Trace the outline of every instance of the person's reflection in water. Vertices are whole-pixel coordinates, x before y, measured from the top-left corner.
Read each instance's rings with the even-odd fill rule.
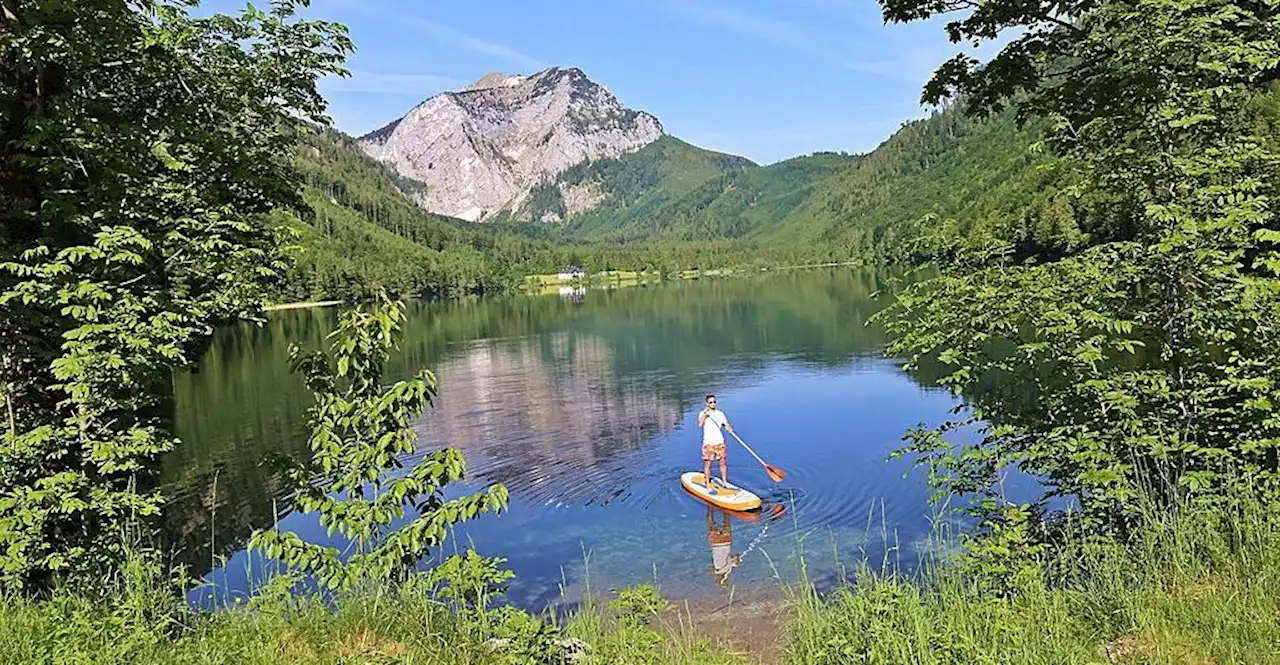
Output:
[[[717,584],[722,587],[727,585],[730,573],[742,560],[742,554],[732,554],[732,528],[730,515],[726,511],[721,511],[708,507],[707,512],[708,538],[711,549],[712,558],[711,573]],[[723,519],[722,525],[718,525],[715,516],[715,512],[720,512]]]

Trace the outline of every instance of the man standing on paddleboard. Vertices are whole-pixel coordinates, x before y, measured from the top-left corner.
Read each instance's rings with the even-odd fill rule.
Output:
[[[723,427],[732,433],[733,429],[723,411],[717,410],[717,397],[713,394],[708,394],[705,399],[706,403],[706,408],[698,414],[697,424],[703,430],[703,438],[701,450],[704,463],[704,479],[709,494],[718,494],[711,482],[711,467],[712,461],[719,460],[722,480],[728,486],[726,456],[727,452],[725,440],[720,428]]]

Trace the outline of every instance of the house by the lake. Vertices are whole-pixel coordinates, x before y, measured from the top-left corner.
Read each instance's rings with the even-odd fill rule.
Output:
[[[561,281],[569,281],[582,278],[586,275],[583,269],[577,266],[571,266],[561,270],[558,274],[558,279]]]

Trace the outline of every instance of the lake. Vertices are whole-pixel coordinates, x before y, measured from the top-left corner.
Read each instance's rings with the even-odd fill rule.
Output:
[[[497,481],[511,492],[510,510],[459,527],[443,553],[472,544],[484,555],[503,556],[516,575],[508,599],[529,610],[629,584],[655,582],[669,598],[700,597],[797,579],[801,552],[810,577],[821,584],[840,579],[844,568],[866,555],[873,563],[910,566],[928,539],[933,515],[922,471],[912,472],[908,460],[887,460],[908,428],[947,420],[957,398],[883,356],[885,335],[867,319],[885,304],[872,295],[889,285],[889,272],[846,268],[695,281],[559,296],[492,298],[412,304],[403,347],[390,364],[387,381],[403,379],[425,365],[436,372],[440,398],[417,424],[421,452],[452,446],[464,451],[472,473],[451,495]],[[166,459],[162,481],[171,498],[165,517],[166,533],[209,584],[194,593],[197,603],[246,592],[268,567],[242,550],[250,532],[277,521],[307,538],[329,543],[313,516],[292,513],[284,482],[262,461],[272,454],[306,454],[305,414],[310,398],[286,364],[289,343],[318,348],[336,320],[336,309],[273,312],[264,326],[243,325],[218,331],[195,372],[174,377],[171,425],[184,443]],[[706,393],[713,393],[741,437],[788,476],[778,484],[730,437],[729,479],[763,496],[766,509],[748,520],[722,513],[683,491],[677,479],[682,471],[700,469],[700,433],[694,422]],[[711,542],[728,542],[742,560],[725,575],[713,575]]]

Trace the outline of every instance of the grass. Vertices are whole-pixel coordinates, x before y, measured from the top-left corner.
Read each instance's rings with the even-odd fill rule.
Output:
[[[753,274],[760,272],[798,270],[859,265],[854,261],[797,265],[784,265],[771,267],[749,268],[726,268],[699,270],[694,269],[678,271],[664,276],[657,272],[616,270],[594,273],[583,279],[569,280],[560,280],[557,274],[546,274],[528,275],[524,277],[525,294],[534,295],[551,295],[559,293],[560,289],[578,287],[611,289],[629,287],[675,279],[694,279]]]
[[[663,277],[656,272],[614,270],[616,271],[603,271],[592,274],[583,279],[567,280],[561,281],[557,275],[529,275],[524,278],[525,292],[530,295],[545,295],[558,294],[561,288],[574,288],[578,287],[611,289],[635,286],[662,281]]]
[[[861,565],[842,589],[821,597],[806,584],[791,588],[782,662],[802,664],[1017,664],[1102,663],[1209,665],[1280,663],[1280,517],[1275,506],[1251,500],[1209,510],[1152,513],[1126,545],[1095,538],[1070,538],[1051,557],[999,559],[1002,574],[972,558],[933,562],[916,575],[895,575]],[[752,653],[740,658],[689,627],[694,624],[649,587],[624,589],[609,603],[590,600],[562,617],[537,617],[504,607],[451,608],[419,587],[340,594],[327,603],[315,595],[294,595],[283,585],[269,585],[251,601],[215,612],[195,612],[164,583],[159,569],[134,560],[103,590],[60,589],[47,599],[0,598],[0,663],[206,664],[237,663],[405,663],[473,665],[564,662],[722,665],[759,662]]]
[[[850,585],[823,599],[807,591],[794,597],[795,617],[789,628],[787,662],[810,664],[882,663],[889,664],[1016,663],[1020,664],[1105,663],[1208,665],[1280,663],[1280,524],[1273,509],[1246,500],[1230,509],[1188,512],[1170,516],[1150,515],[1128,546],[1084,541],[1066,543],[1050,560],[1031,567],[1014,588],[996,590],[983,573],[953,565],[933,565],[917,580],[861,569]]]
[[[274,311],[320,307],[328,307],[341,304],[342,300],[325,300],[321,301],[312,301],[284,303],[264,306],[264,311]]]
[[[689,625],[650,587],[625,588],[610,605],[588,602],[562,618],[534,616],[508,607],[451,607],[412,585],[345,593],[326,599],[314,594],[295,594],[283,584],[270,584],[251,601],[215,611],[193,611],[153,567],[134,559],[120,577],[95,590],[62,589],[42,600],[12,596],[0,600],[0,662],[9,665],[48,663],[159,665],[412,663],[426,665],[528,665],[580,662],[608,664],[730,665],[744,662],[680,626]]]

